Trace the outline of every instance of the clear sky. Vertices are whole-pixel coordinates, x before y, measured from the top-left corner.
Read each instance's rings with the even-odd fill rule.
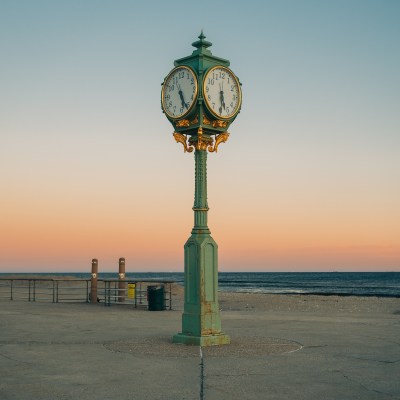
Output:
[[[160,110],[160,84],[178,58],[190,55],[201,29],[212,43],[212,54],[231,60],[231,67],[243,84],[243,104],[241,113],[230,128],[230,137],[217,154],[209,154],[208,173],[209,227],[219,246],[219,271],[400,271],[400,0],[210,1],[46,0],[0,0],[0,271],[89,271],[92,257],[98,258],[100,271],[116,271],[119,257],[126,257],[128,271],[183,271],[183,246],[193,226],[194,160],[172,137],[173,128]]]

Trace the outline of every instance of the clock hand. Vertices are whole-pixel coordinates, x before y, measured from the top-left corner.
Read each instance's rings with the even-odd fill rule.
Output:
[[[179,84],[178,85],[178,91],[181,101],[182,108],[186,107],[187,110],[189,107],[189,103],[186,103],[184,100],[183,93]]]
[[[224,94],[223,87],[223,83],[222,81],[221,95],[222,105],[225,110]]]
[[[220,94],[220,100],[221,106],[219,108],[219,113],[222,114],[222,109],[225,109],[225,105],[223,92],[221,89]]]
[[[179,93],[181,100],[182,108],[186,107],[187,110],[189,107],[189,103],[186,103],[184,100],[183,94],[182,91],[179,91]]]
[[[182,90],[181,90],[179,86],[178,90],[179,88],[179,93],[178,91],[181,100],[182,108],[186,105],[184,99]]]

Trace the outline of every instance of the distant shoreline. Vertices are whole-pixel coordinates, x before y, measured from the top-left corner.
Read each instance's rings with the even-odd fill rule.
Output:
[[[301,279],[293,281],[285,278],[312,276],[307,273],[223,273],[219,283],[219,293],[235,293],[257,295],[301,296],[346,297],[373,298],[400,298],[400,273],[381,273],[348,273],[354,276],[376,276],[395,275],[396,279],[379,282],[380,287],[374,286],[377,281],[362,281],[353,287],[347,280],[332,283],[327,279],[316,280],[311,286],[309,281],[303,283]],[[63,280],[72,281],[77,280],[86,281],[90,280],[90,273],[59,273],[55,272],[43,273],[0,273],[0,282],[11,279],[20,280],[36,280],[40,281],[53,280]],[[171,281],[177,286],[183,289],[183,273],[136,273],[128,272],[125,280],[154,282]],[[117,273],[99,273],[99,280],[117,279]],[[282,275],[282,279],[276,281],[267,278],[276,274]],[[331,276],[331,273],[309,273],[320,277]],[[263,281],[251,280],[255,275],[265,277]],[[241,279],[227,279],[228,276],[240,277],[242,275]],[[170,279],[165,279],[166,275]],[[246,275],[250,278],[245,279]]]

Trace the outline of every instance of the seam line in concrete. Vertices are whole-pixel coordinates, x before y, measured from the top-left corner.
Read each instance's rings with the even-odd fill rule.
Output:
[[[202,350],[201,346],[199,346],[200,360],[200,400],[203,400],[204,398],[204,362]]]

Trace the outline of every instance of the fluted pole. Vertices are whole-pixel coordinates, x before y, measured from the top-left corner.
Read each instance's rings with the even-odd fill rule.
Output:
[[[184,279],[185,293],[184,312],[182,316],[182,332],[173,337],[173,342],[204,346],[230,344],[230,338],[221,331],[221,323],[218,302],[218,245],[210,235],[207,218],[208,214],[207,189],[207,150],[197,148],[195,152],[195,176],[194,217],[194,225],[191,236],[184,246],[185,256],[185,268]]]
[[[198,234],[204,233],[209,234],[210,232],[208,225],[208,215],[207,186],[207,150],[195,150],[195,193],[193,211],[194,209],[194,226],[192,232],[193,234],[197,233]]]

